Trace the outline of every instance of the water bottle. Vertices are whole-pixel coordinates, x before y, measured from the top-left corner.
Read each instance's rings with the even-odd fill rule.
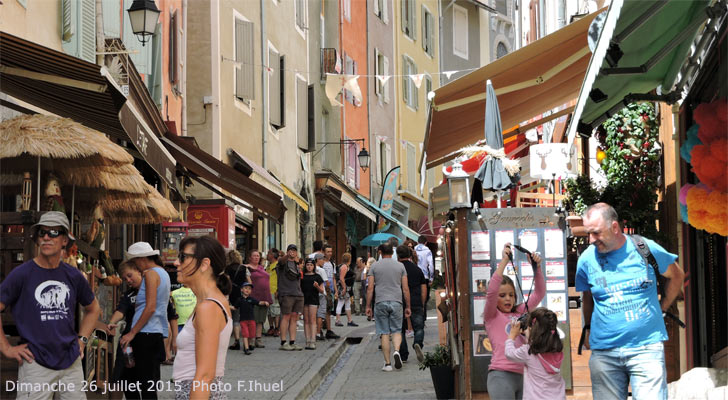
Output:
[[[127,369],[128,368],[133,368],[135,365],[135,361],[133,351],[131,347],[132,346],[127,346],[123,351],[124,362]]]

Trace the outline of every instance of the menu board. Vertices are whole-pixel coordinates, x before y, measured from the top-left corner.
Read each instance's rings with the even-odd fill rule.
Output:
[[[502,250],[506,243],[516,244],[532,252],[539,252],[543,260],[535,272],[525,253],[512,248],[513,263],[509,262],[503,273],[514,281],[519,304],[528,300],[535,288],[536,274],[542,274],[546,283],[546,294],[537,307],[546,307],[555,313],[559,322],[558,329],[564,343],[564,361],[561,368],[568,390],[572,387],[568,305],[568,286],[566,266],[566,245],[565,220],[555,213],[555,208],[509,208],[507,209],[480,209],[487,229],[484,230],[473,214],[469,220],[469,237],[470,259],[469,266],[471,286],[471,324],[472,340],[471,377],[472,391],[486,391],[487,377],[483,377],[483,371],[487,371],[492,355],[492,346],[485,327],[483,317],[490,280],[502,257]]]

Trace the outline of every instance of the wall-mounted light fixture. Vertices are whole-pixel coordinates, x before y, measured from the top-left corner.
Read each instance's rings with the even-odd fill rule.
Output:
[[[160,11],[157,7],[154,0],[134,0],[131,6],[127,11],[129,15],[131,27],[134,34],[136,35],[143,46],[148,42],[150,37],[155,33]]]
[[[347,139],[339,141],[331,142],[319,142],[316,144],[323,144],[323,146],[314,154],[312,158],[314,158],[329,144],[338,144],[342,146],[346,145],[350,146],[360,141],[362,142],[362,148],[357,156],[360,168],[365,171],[369,168],[370,164],[370,155],[366,149],[364,145],[365,139],[361,138],[362,139]]]

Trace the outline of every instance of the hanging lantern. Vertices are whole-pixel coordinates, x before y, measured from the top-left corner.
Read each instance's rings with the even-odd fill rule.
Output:
[[[29,172],[24,172],[23,184],[21,194],[21,199],[22,207],[21,205],[23,211],[28,211],[30,208],[32,196],[32,183]]]
[[[596,159],[597,163],[601,164],[606,157],[606,152],[600,148],[598,148],[596,154]]]

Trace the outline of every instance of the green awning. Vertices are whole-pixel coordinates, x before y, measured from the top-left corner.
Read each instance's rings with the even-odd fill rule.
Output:
[[[582,86],[569,130],[569,142],[572,142],[577,131],[587,135],[610,115],[631,101],[648,100],[665,100],[669,98],[649,94],[660,86],[659,92],[664,95],[673,90],[697,34],[703,30],[707,21],[722,21],[725,14],[725,5],[714,0],[675,1],[659,0],[613,0],[609,8]],[[679,93],[672,93],[672,101],[679,99]]]
[[[373,210],[378,214],[389,221],[400,229],[401,235],[397,235],[416,241],[418,240],[419,234],[398,220],[393,216],[391,214],[387,213],[368,199],[361,195],[357,195],[357,199],[363,204]]]

